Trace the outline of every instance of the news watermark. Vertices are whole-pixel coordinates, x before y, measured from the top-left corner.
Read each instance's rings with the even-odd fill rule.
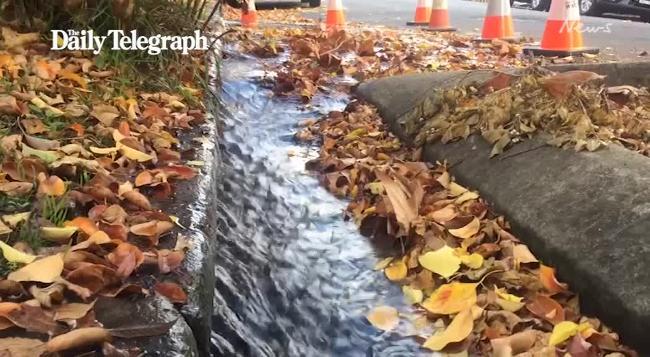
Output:
[[[136,30],[126,32],[122,30],[109,30],[107,34],[102,36],[96,35],[93,30],[51,30],[52,36],[52,50],[76,50],[91,51],[96,55],[101,52],[105,44],[110,43],[111,50],[134,51],[145,51],[150,55],[158,55],[164,50],[180,51],[183,54],[187,54],[191,51],[196,50],[209,50],[209,42],[208,38],[202,35],[201,31],[197,30],[190,36],[165,36],[161,35],[147,36],[139,36]]]
[[[573,33],[577,32],[584,33],[612,33],[612,23],[607,22],[602,25],[585,25],[584,23],[577,21],[571,21],[565,20],[560,29],[560,33],[566,33],[564,32]]]

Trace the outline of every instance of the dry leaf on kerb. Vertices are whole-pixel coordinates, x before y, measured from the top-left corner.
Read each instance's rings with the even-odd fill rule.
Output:
[[[532,254],[527,246],[523,244],[518,244],[513,246],[513,254],[515,261],[523,264],[532,263],[538,263],[537,258]]]
[[[551,267],[546,266],[542,264],[539,269],[539,277],[541,282],[546,290],[552,295],[562,292],[566,291],[569,287],[567,285],[558,281],[555,276],[555,269]]]
[[[471,237],[478,233],[480,229],[480,223],[479,219],[473,216],[465,216],[463,217],[457,217],[452,220],[446,224],[449,233],[458,238],[466,239]]]
[[[9,274],[7,279],[19,282],[27,281],[47,283],[52,283],[61,275],[64,266],[63,255],[60,253],[40,259],[28,264],[20,269]]]
[[[448,278],[457,272],[460,268],[461,260],[455,253],[455,250],[446,245],[445,246],[435,251],[431,251],[419,256],[418,260],[421,266],[445,278]]]
[[[399,315],[398,311],[394,307],[386,306],[379,306],[370,311],[367,316],[368,321],[375,327],[381,330],[389,331],[395,328],[399,323]]]
[[[565,315],[564,308],[556,301],[550,297],[540,294],[538,294],[531,302],[526,305],[527,308],[530,312],[539,317],[546,320],[555,325],[565,320]]]
[[[61,335],[56,336],[47,342],[46,346],[47,352],[58,352],[86,346],[99,345],[103,342],[110,341],[112,337],[109,331],[100,327],[89,327],[87,328],[80,328]]]
[[[588,322],[577,324],[571,321],[563,321],[554,326],[553,330],[549,338],[549,345],[556,346],[562,343],[577,334],[581,332],[586,331],[593,328]]]
[[[471,307],[463,310],[457,314],[447,328],[442,332],[434,335],[427,339],[423,345],[423,347],[436,351],[440,351],[441,350],[450,343],[459,342],[468,337],[473,328],[473,319],[471,309]]]
[[[469,308],[476,304],[477,298],[476,290],[477,284],[471,283],[466,283],[452,282],[452,283],[442,285],[428,298],[421,304],[427,311],[436,314],[448,315],[456,313]]]
[[[493,357],[511,357],[517,354],[523,353],[530,350],[537,340],[537,339],[540,334],[537,330],[526,330],[507,337],[498,338],[490,340],[490,343],[493,349]]]

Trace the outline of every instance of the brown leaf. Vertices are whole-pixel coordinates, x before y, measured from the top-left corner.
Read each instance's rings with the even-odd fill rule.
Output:
[[[58,321],[63,320],[74,320],[79,319],[83,317],[94,307],[95,302],[94,300],[91,304],[77,303],[70,303],[62,305],[56,307],[54,311],[55,311],[54,319]]]
[[[168,299],[173,303],[184,304],[187,302],[187,295],[179,285],[175,283],[169,282],[158,282],[154,287],[155,291]]]
[[[97,345],[112,339],[112,337],[108,330],[100,327],[91,327],[87,328],[80,328],[55,337],[46,343],[46,348],[48,352],[59,352],[81,347]]]
[[[122,197],[127,201],[140,208],[144,210],[151,210],[152,208],[150,203],[146,196],[137,191],[133,190],[134,191],[129,191],[122,194]]]
[[[554,325],[565,320],[565,313],[563,308],[560,304],[550,297],[546,296],[547,295],[538,294],[531,302],[526,305],[527,309],[532,313],[537,316],[543,319],[548,321]]]
[[[534,330],[528,330],[509,336],[490,340],[493,350],[493,357],[511,357],[515,355],[529,351],[535,343],[540,333]]]
[[[418,216],[418,203],[413,198],[413,196],[409,197],[402,187],[386,174],[382,172],[376,172],[377,177],[379,178],[386,192],[388,198],[393,208],[397,220],[407,232],[410,228],[411,224]]]
[[[185,257],[185,253],[181,250],[171,251],[167,249],[163,249],[158,251],[157,255],[158,259],[158,266],[161,273],[166,274],[178,268],[182,263]]]
[[[17,102],[15,97],[8,95],[0,95],[0,113],[10,114],[14,114],[16,115],[21,114],[21,110]]]
[[[40,356],[46,351],[45,344],[43,341],[37,339],[13,337],[7,337],[5,338],[0,338],[0,356],[7,357],[29,357]]]
[[[115,250],[107,255],[107,260],[117,267],[117,276],[124,278],[130,276],[134,270],[144,262],[144,254],[135,246],[126,242],[118,245]]]
[[[63,331],[63,327],[54,320],[52,314],[44,310],[39,306],[33,306],[26,304],[22,304],[20,308],[12,311],[6,317],[17,326],[24,328],[29,332],[36,332],[51,335],[55,335],[60,333]]]
[[[560,73],[545,79],[542,84],[543,86],[550,94],[559,99],[566,97],[574,86],[582,84],[591,81],[604,79],[605,77],[593,72],[578,70],[571,71]]]
[[[8,196],[12,197],[21,196],[26,194],[30,192],[33,188],[33,184],[30,182],[5,182],[0,184],[0,191]]]

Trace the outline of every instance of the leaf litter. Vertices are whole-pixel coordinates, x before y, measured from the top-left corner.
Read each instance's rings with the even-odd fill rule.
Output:
[[[0,338],[0,355],[33,356],[70,350],[85,351],[101,347],[104,352],[116,355],[127,353],[109,344],[113,337],[125,338],[166,334],[172,324],[147,324],[110,330],[103,329],[94,316],[95,302],[98,296],[140,298],[154,291],[176,304],[187,303],[184,288],[173,281],[183,281],[179,271],[191,243],[182,235],[183,227],[179,219],[158,209],[173,193],[178,181],[193,180],[198,172],[181,158],[182,145],[177,137],[204,122],[204,109],[198,100],[187,97],[187,92],[200,99],[201,91],[190,82],[183,83],[185,94],[175,91],[149,93],[140,88],[119,88],[113,77],[121,70],[100,68],[94,57],[81,52],[33,50],[44,46],[38,33],[19,33],[3,26],[0,47],[0,79],[4,83],[0,98],[0,286],[0,329],[12,329],[13,333]],[[203,68],[202,55],[186,57],[194,68]],[[41,339],[23,338],[24,331],[35,332]],[[178,71],[188,71],[179,64]]]

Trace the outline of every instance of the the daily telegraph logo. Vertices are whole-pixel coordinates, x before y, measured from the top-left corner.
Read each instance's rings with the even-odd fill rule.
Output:
[[[161,35],[149,36],[138,36],[136,29],[129,32],[121,30],[109,30],[106,36],[99,36],[95,35],[93,30],[83,30],[79,31],[73,30],[51,30],[52,36],[52,50],[86,50],[91,51],[96,55],[100,53],[107,39],[111,38],[112,50],[137,51],[146,51],[151,55],[158,55],[164,50],[180,51],[183,54],[187,54],[193,50],[206,50],[209,48],[208,39],[197,29],[192,36],[165,36]]]

